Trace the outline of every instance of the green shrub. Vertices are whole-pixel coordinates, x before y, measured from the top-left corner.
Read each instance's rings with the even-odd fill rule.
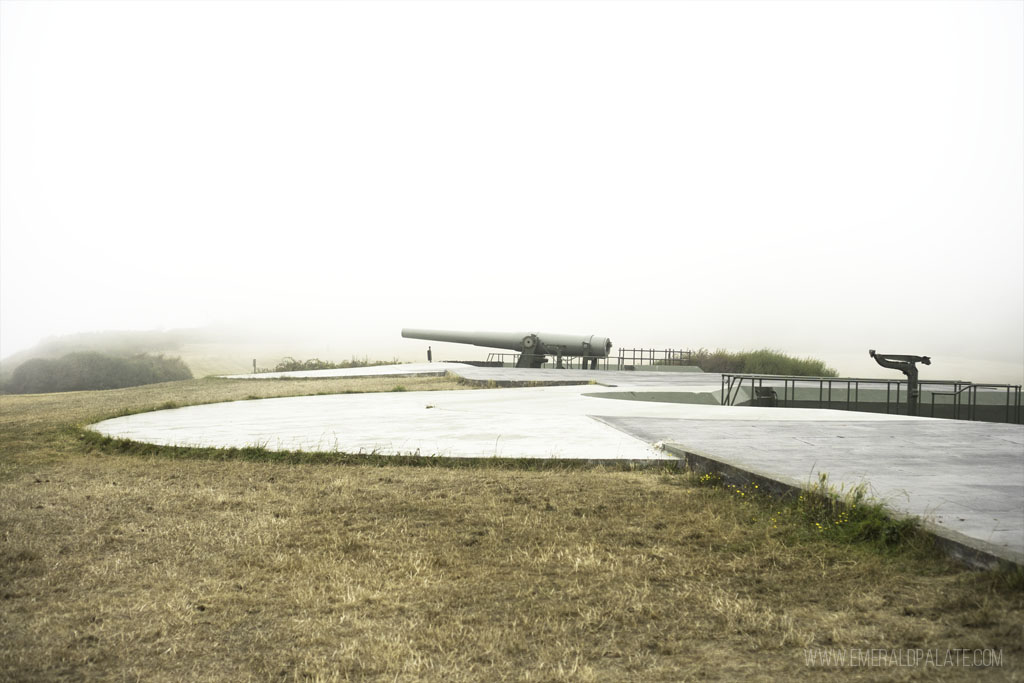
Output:
[[[258,368],[256,373],[304,371],[328,369],[339,369],[365,367],[393,364],[398,364],[397,358],[390,361],[370,361],[366,358],[358,359],[354,357],[349,361],[334,362],[321,360],[316,358],[303,361],[290,357],[285,357],[273,368]]]
[[[710,373],[740,373],[797,376],[832,377],[838,376],[838,371],[828,366],[822,361],[810,358],[798,359],[776,350],[762,349],[753,351],[731,352],[721,349],[712,352],[704,348],[693,353],[691,363]]]
[[[92,351],[71,353],[56,359],[35,358],[27,361],[17,367],[4,387],[6,393],[40,393],[121,388],[161,382],[191,379],[193,374],[180,358],[167,358],[162,355],[141,354],[129,356],[112,356]]]

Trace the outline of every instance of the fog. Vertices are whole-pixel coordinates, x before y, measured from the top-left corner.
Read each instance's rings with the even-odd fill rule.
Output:
[[[1024,4],[1017,2],[810,3],[590,2],[175,3],[2,2],[0,13],[0,355],[6,357],[49,336],[96,330],[141,330],[212,326],[237,330],[247,341],[347,358],[423,360],[427,342],[400,339],[401,327],[594,333],[609,336],[617,347],[774,349],[823,359],[848,376],[883,376],[866,351],[931,355],[921,378],[1024,382]],[[442,357],[483,357],[485,350],[452,347]]]

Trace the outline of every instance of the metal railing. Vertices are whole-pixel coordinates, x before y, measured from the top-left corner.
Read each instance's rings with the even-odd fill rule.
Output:
[[[691,364],[693,352],[689,350],[667,349],[644,349],[620,349],[616,357],[596,357],[598,369],[606,370],[613,369],[622,370],[626,368],[632,369],[645,366],[661,365],[668,366],[683,366]],[[493,352],[488,354],[487,361],[506,363],[513,365],[518,361],[520,353],[513,353]],[[567,356],[562,356],[562,363],[565,368],[573,368],[582,367],[583,357]],[[546,354],[553,359],[548,361],[548,367],[555,367],[554,354]],[[589,360],[593,361],[594,357],[584,357]]]
[[[626,366],[659,365],[682,366],[691,364],[693,352],[689,350],[665,349],[642,349],[619,349],[618,356],[618,366],[620,370]]]
[[[721,381],[722,405],[734,405],[743,397],[742,391],[749,382],[750,399],[759,403],[787,407],[814,402],[821,408],[869,411],[873,407],[880,407],[884,402],[861,397],[861,390],[885,391],[884,413],[905,414],[906,380],[892,379],[838,378],[723,373]],[[918,404],[918,415],[935,417],[937,407],[954,419],[994,421],[1021,424],[1022,420],[1021,386],[1005,384],[976,384],[971,382],[926,380],[917,382],[922,394],[930,393],[930,404]],[[817,389],[817,399],[797,398],[798,387],[804,391]],[[995,398],[996,393],[1005,393],[1005,401],[979,402],[980,395]],[[936,402],[936,397],[949,396],[950,402]],[[988,419],[982,413],[989,414],[988,418],[999,416],[1000,420]],[[924,407],[930,406],[930,415]]]
[[[955,419],[976,420],[979,406],[978,397],[979,390],[990,390],[998,391],[1005,390],[1007,395],[1005,405],[1007,422],[1022,424],[1022,418],[1021,385],[977,384],[966,382],[957,382],[952,390],[946,391],[932,391],[931,402],[931,416],[935,414],[935,397],[946,395],[952,397],[952,403],[944,405],[952,405]],[[966,391],[967,397],[966,403],[961,397]]]

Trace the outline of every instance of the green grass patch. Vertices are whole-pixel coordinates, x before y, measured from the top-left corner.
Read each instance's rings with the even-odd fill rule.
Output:
[[[716,472],[706,472],[701,474],[692,473],[693,480],[700,486],[709,486],[727,492],[739,506],[749,510],[753,520],[758,518],[769,523],[773,529],[783,528],[793,532],[792,542],[805,540],[808,533],[826,538],[835,543],[863,543],[885,552],[891,551],[936,552],[931,546],[930,537],[922,531],[919,520],[914,517],[896,517],[882,504],[869,498],[864,484],[848,489],[830,484],[826,473],[821,473],[818,480],[801,492],[780,497],[761,488],[760,484],[751,482],[742,484],[728,483]]]

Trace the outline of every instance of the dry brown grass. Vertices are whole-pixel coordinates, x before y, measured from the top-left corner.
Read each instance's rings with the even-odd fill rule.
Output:
[[[196,381],[115,391],[27,397],[0,397],[3,457],[0,484],[0,677],[12,680],[335,680],[358,679],[554,680],[819,679],[827,675],[895,680],[1022,677],[1024,603],[1020,590],[1001,584],[999,575],[969,572],[918,552],[885,556],[865,546],[832,544],[792,522],[776,523],[719,489],[700,487],[683,475],[593,470],[537,471],[229,462],[118,455],[96,450],[78,438],[77,425],[124,411],[181,403],[325,391],[453,388],[448,379],[392,380],[318,380],[307,382]],[[807,648],[994,649],[1002,652],[1001,668],[823,668],[806,665]]]

